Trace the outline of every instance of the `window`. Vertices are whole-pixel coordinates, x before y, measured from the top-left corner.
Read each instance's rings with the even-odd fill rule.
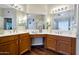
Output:
[[[70,10],[62,12],[61,12],[54,14],[54,16],[52,21],[53,25],[52,23],[52,28],[58,30],[65,30],[66,31],[71,30],[72,24],[73,19],[74,21],[74,13]]]
[[[58,21],[58,29],[61,30],[67,30],[65,31],[69,30],[69,21],[67,20],[63,20],[65,21]]]
[[[58,30],[64,30],[66,31],[70,30],[70,19],[68,18],[62,18],[58,19],[54,19],[56,20],[53,22],[55,22],[54,26],[56,26],[54,28]]]

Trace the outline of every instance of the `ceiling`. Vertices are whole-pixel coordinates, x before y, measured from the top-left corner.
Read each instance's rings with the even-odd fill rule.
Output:
[[[50,6],[51,7],[55,7],[63,4],[18,4],[24,7],[28,6],[26,5],[38,6],[38,5],[41,6],[41,5],[44,6],[45,6],[45,5],[49,7]],[[0,4],[0,8],[11,8],[7,6],[9,5],[7,4]]]

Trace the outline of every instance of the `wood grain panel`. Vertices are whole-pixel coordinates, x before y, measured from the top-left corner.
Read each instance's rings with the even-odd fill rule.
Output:
[[[4,43],[10,41],[18,39],[18,36],[14,35],[12,36],[10,36],[0,37],[0,43]]]
[[[22,54],[27,51],[31,49],[31,41],[28,34],[23,34],[19,36],[19,54]]]
[[[7,54],[11,55],[15,55],[18,54],[18,41],[16,40],[12,41],[10,41],[6,43],[0,44],[0,54],[3,55]]]

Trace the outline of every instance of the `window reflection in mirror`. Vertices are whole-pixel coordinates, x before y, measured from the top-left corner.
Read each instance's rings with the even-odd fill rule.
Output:
[[[52,25],[52,29],[58,30],[62,30],[67,31],[71,30],[71,26],[74,26],[72,24],[74,20],[74,13],[73,12],[69,10],[70,11],[66,11],[55,14],[54,15],[52,23],[54,23]]]
[[[66,31],[70,30],[70,19],[63,19],[59,18],[61,19],[55,19],[54,23],[55,21],[55,29],[62,30],[66,30]]]
[[[4,18],[4,30],[12,30],[12,18]]]

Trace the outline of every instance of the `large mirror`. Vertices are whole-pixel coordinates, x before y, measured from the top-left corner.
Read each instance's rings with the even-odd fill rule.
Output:
[[[17,30],[17,29],[21,30],[26,29],[26,26],[27,22],[26,24],[27,18],[27,17],[26,13],[23,12],[15,9],[13,8],[6,7],[4,6],[5,7],[0,7],[0,33],[3,33],[4,30],[8,30],[6,31],[11,30]]]
[[[41,32],[44,28],[45,30],[45,15],[35,14],[28,14],[27,19],[27,28],[30,30],[34,30],[35,29],[36,30],[40,30]]]
[[[27,21],[27,14],[23,12],[17,10],[16,13],[16,26],[17,30],[26,30],[28,28],[26,27]]]
[[[68,10],[66,11],[65,11],[53,14],[52,24],[51,22],[52,26],[51,24],[53,30],[57,30],[68,31],[72,30],[72,28],[75,22],[74,15],[74,14],[73,10]]]
[[[12,8],[6,7],[3,5],[2,4],[3,7],[0,6],[0,33],[4,33],[4,30],[14,30],[12,29],[16,28],[16,10]]]

